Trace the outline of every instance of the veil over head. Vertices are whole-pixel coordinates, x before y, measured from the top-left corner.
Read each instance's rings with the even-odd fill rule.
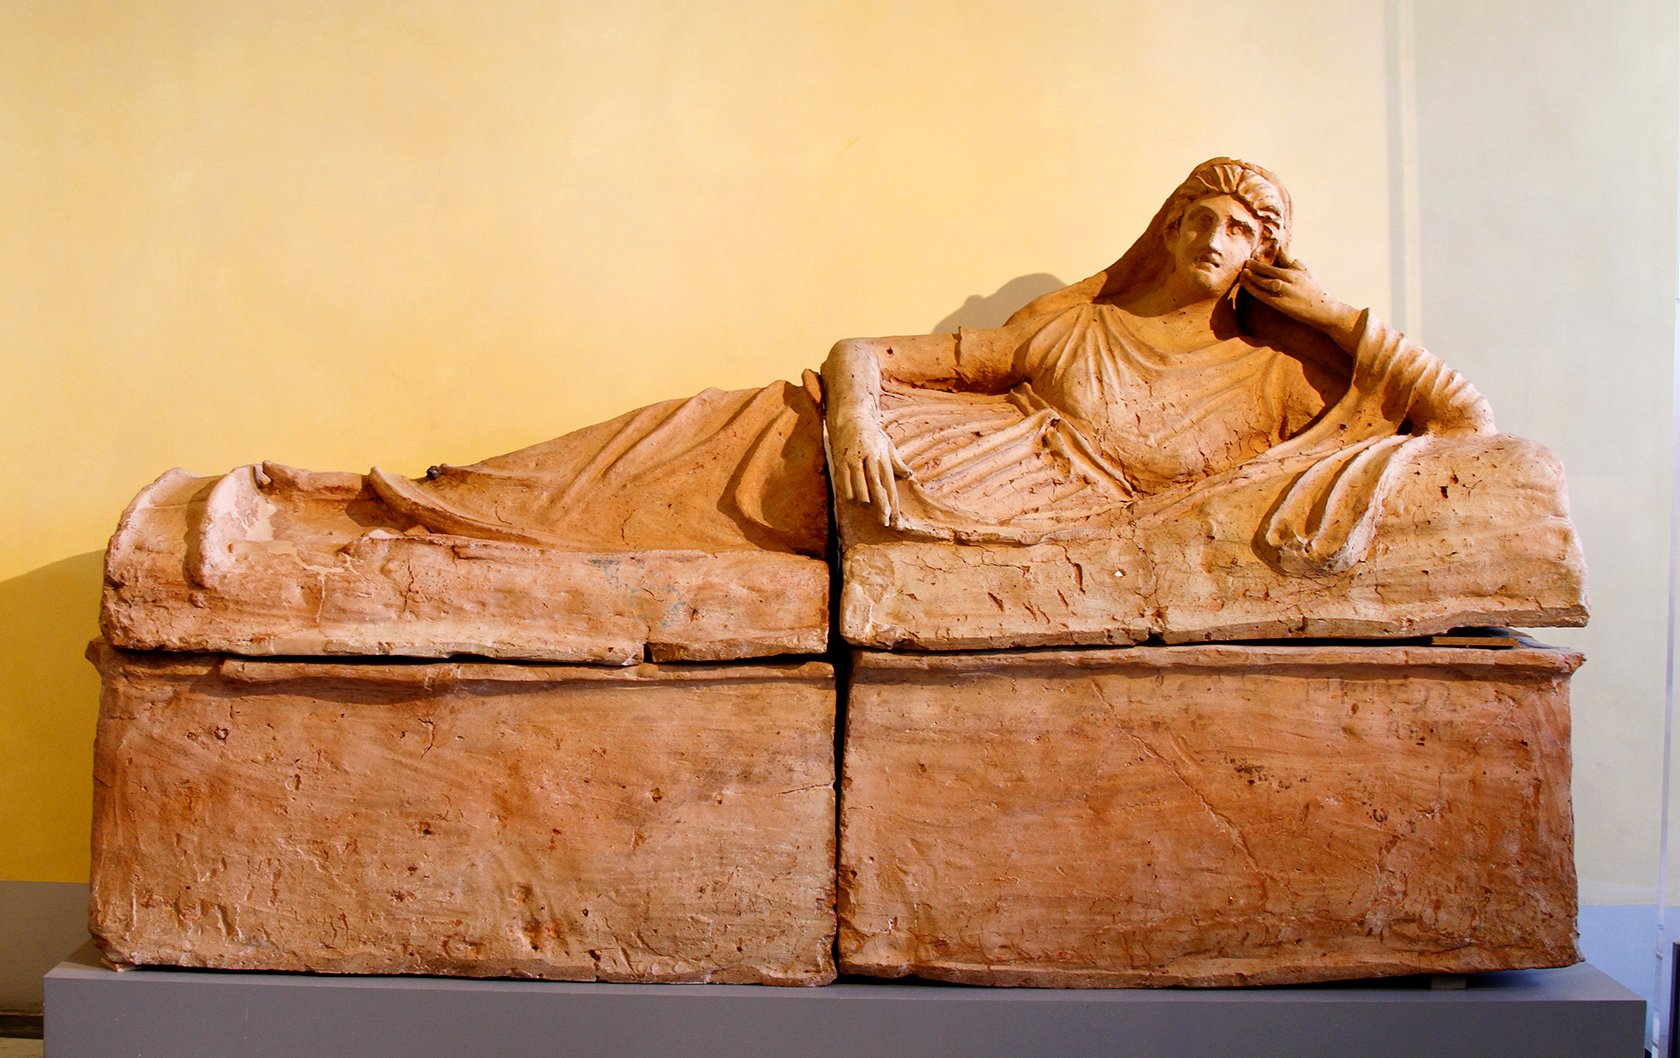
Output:
[[[1189,204],[1208,195],[1229,194],[1239,199],[1261,223],[1261,256],[1268,262],[1287,247],[1291,235],[1292,207],[1289,193],[1277,176],[1260,165],[1220,156],[1198,164],[1164,202],[1140,236],[1116,262],[1087,279],[1034,299],[1011,316],[1010,322],[1101,299],[1114,299],[1145,288],[1170,267],[1164,240],[1167,231]]]

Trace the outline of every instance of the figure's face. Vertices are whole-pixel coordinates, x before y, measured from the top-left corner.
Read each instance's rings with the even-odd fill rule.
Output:
[[[1166,232],[1167,247],[1179,276],[1194,288],[1210,295],[1224,294],[1237,279],[1244,264],[1253,256],[1261,238],[1261,224],[1240,200],[1228,194],[1217,194],[1196,200],[1187,207],[1176,226]]]

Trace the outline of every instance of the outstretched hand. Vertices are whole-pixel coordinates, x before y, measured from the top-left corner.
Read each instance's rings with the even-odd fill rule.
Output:
[[[1280,249],[1274,263],[1251,260],[1245,264],[1238,282],[1258,299],[1288,316],[1322,331],[1350,352],[1357,343],[1359,311],[1332,297],[1304,265]]]
[[[836,493],[843,499],[875,508],[877,518],[883,526],[889,525],[899,508],[896,484],[896,476],[909,476],[909,469],[894,450],[885,432],[875,422],[854,420],[836,428],[832,423],[830,435]]]

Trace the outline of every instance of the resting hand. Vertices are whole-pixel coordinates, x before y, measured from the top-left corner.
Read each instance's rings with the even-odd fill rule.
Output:
[[[866,417],[856,415],[841,423],[830,423],[830,440],[835,489],[839,498],[876,508],[876,517],[883,526],[889,525],[899,509],[895,477],[909,475],[909,470],[894,450],[890,440],[878,423]]]
[[[1238,282],[1255,297],[1286,315],[1324,332],[1350,353],[1357,347],[1359,311],[1332,297],[1301,262],[1280,251],[1273,265],[1254,259],[1246,263]]]

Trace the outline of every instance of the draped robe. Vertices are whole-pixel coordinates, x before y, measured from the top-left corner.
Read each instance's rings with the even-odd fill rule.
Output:
[[[400,519],[434,532],[525,543],[568,551],[699,550],[767,550],[823,556],[827,540],[827,511],[818,387],[814,373],[802,385],[780,382],[758,389],[731,391],[706,390],[692,397],[661,402],[534,446],[467,466],[437,466],[421,479],[410,479],[375,468],[366,483]]]
[[[1492,432],[1485,404],[1471,386],[1430,354],[1366,313],[1344,389],[1327,394],[1304,360],[1269,343],[1241,335],[1184,353],[1157,350],[1137,335],[1121,308],[1087,302],[1011,325],[1019,382],[1002,394],[935,391],[886,382],[881,397],[883,427],[910,472],[892,528],[911,537],[1025,544],[1106,534],[1119,525],[1185,515],[1192,507],[1247,502],[1285,478],[1289,486],[1271,509],[1257,512],[1256,546],[1286,572],[1311,575],[1345,571],[1367,551],[1385,493],[1398,467],[1428,444],[1429,433],[1410,421],[1451,423],[1454,431]]]

